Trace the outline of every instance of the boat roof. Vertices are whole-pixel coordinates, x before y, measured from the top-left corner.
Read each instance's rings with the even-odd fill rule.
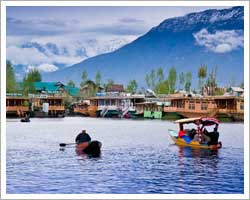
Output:
[[[205,126],[208,126],[217,124],[217,125],[219,124],[219,120],[215,118],[211,117],[198,117],[194,118],[189,118],[177,120],[173,123],[185,124],[189,123],[193,123],[197,124],[197,122],[198,120],[200,125],[201,124]]]
[[[174,123],[191,123],[201,119],[201,117],[197,117],[195,118],[188,118],[176,120]]]

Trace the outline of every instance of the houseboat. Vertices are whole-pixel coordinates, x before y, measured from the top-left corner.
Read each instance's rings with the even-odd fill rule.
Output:
[[[43,96],[39,96],[33,97],[30,99],[32,104],[31,109],[31,111],[35,117],[64,117],[65,115],[65,108],[63,102],[63,97],[59,96],[49,96],[45,95]]]
[[[206,97],[170,97],[167,99],[171,102],[170,105],[164,107],[164,111],[166,115],[170,115],[174,113],[182,117],[188,118],[195,117],[210,117],[225,118],[233,120],[244,120],[244,97],[228,96],[208,96]]]
[[[154,101],[148,101],[146,98],[146,102],[136,103],[135,106],[136,111],[136,115],[139,116],[146,118],[155,119],[162,119],[164,112],[163,114],[164,106],[164,102]]]
[[[144,100],[144,96],[140,95],[133,95],[129,96],[123,95],[125,96],[118,96],[106,95],[104,96],[100,96],[92,97],[88,100],[90,100],[90,105],[88,109],[88,110],[90,117],[132,117],[132,114],[135,113],[135,107],[136,103],[143,102]]]
[[[87,101],[83,102],[75,103],[71,106],[73,106],[73,113],[82,115],[83,116],[89,116],[88,107],[89,109],[89,102],[85,102]]]
[[[7,96],[6,99],[6,116],[11,117],[11,116],[16,117],[24,117],[29,111],[29,98],[20,96]]]

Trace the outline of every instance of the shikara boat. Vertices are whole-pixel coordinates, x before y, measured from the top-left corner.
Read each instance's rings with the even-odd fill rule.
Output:
[[[90,142],[86,142],[79,144],[76,145],[76,152],[79,154],[83,154],[81,153],[87,154],[92,157],[99,157],[101,153],[101,149],[102,143],[98,141],[92,141]]]
[[[192,118],[182,119],[175,121],[175,123],[178,123],[180,128],[179,132],[184,130],[185,134],[185,135],[180,136],[177,131],[169,129],[169,135],[176,145],[182,146],[186,146],[194,148],[214,149],[218,149],[222,147],[222,143],[218,141],[219,136],[218,129],[219,121],[215,118],[206,117],[198,118],[200,117],[196,118]],[[196,125],[196,129],[188,130],[190,129],[184,129],[184,124],[192,124]],[[213,132],[208,132],[206,129],[207,126],[215,126]],[[209,140],[208,141],[204,141],[203,138],[208,138]]]

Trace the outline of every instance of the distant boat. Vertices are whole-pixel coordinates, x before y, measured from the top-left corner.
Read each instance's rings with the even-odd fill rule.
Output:
[[[30,122],[30,119],[28,118],[23,118],[19,121],[24,122]]]

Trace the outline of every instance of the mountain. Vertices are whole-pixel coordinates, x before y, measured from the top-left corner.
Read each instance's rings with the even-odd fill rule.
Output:
[[[244,72],[244,40],[243,36],[244,24],[244,7],[234,7],[232,8],[219,10],[213,9],[195,13],[191,13],[181,17],[170,18],[165,20],[157,26],[152,28],[149,32],[130,43],[112,52],[89,58],[81,62],[66,68],[53,72],[44,75],[44,80],[49,81],[56,81],[60,80],[66,82],[70,79],[79,84],[83,70],[87,70],[89,77],[93,79],[97,70],[101,72],[102,76],[102,80],[112,79],[116,82],[125,84],[132,79],[136,79],[140,86],[145,85],[145,74],[152,69],[156,69],[160,66],[164,68],[166,75],[171,66],[175,66],[178,73],[190,71],[193,73],[192,84],[193,87],[197,86],[198,80],[197,81],[198,67],[202,64],[208,65],[208,72],[212,67],[217,66],[217,80],[220,85],[228,85],[232,79],[238,83],[243,82]]]
[[[67,56],[82,57],[82,59],[84,59],[98,55],[104,53],[110,52],[115,50],[128,43],[129,41],[122,39],[114,38],[116,39],[104,40],[91,39],[70,41],[70,44],[58,44],[55,42],[49,42],[29,41],[24,43],[20,45],[21,48],[26,49],[32,48],[43,54],[48,57],[53,55],[62,56]]]
[[[123,46],[131,41],[129,38],[97,39],[81,39],[65,39],[65,41],[43,41],[38,39],[34,39],[30,41],[26,41],[21,43],[16,46],[8,46],[7,49],[7,61],[12,61],[14,64],[15,73],[18,80],[22,80],[23,76],[32,68],[38,68],[42,73],[54,71],[58,69],[62,69],[72,64],[103,53],[111,52]],[[18,52],[24,55],[26,51],[30,55],[16,58]],[[28,59],[31,55],[35,58],[32,59]],[[44,60],[39,61],[40,57]]]

